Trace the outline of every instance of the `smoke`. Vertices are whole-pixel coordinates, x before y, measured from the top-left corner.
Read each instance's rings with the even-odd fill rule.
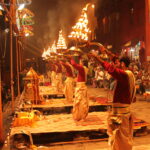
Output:
[[[48,45],[53,43],[54,40],[57,40],[59,32],[59,30],[63,30],[63,35],[64,33],[66,38],[71,31],[72,26],[75,25],[75,24],[79,17],[81,13],[82,8],[88,3],[92,1],[97,1],[95,0],[74,0],[76,1],[70,0],[33,0],[31,5],[30,6],[31,10],[33,11],[35,15],[34,20],[35,18],[34,33],[33,42],[37,45],[42,49]]]
[[[55,9],[52,9],[48,11],[48,20],[49,34],[49,38],[50,40],[54,40],[58,38],[58,36],[59,30],[63,30],[63,33],[66,38],[71,30],[71,27],[74,25],[78,18],[81,13],[81,11],[87,1],[88,0],[78,0],[74,1],[70,0],[58,0]]]
[[[79,16],[81,13],[81,11],[83,7],[83,2],[85,1],[81,0],[71,1],[67,0],[65,1],[59,0],[59,8],[60,12],[59,15],[60,13],[59,20],[60,28],[62,28],[62,30],[66,33],[67,33],[71,30],[71,26],[73,26],[77,20]]]
[[[48,42],[53,42],[55,39],[56,41],[56,39],[58,32],[59,20],[58,22],[59,15],[58,17],[58,12],[57,8],[53,9],[52,9],[48,11],[48,18],[47,22],[48,30],[46,34],[45,32],[45,38],[47,36],[50,41]]]

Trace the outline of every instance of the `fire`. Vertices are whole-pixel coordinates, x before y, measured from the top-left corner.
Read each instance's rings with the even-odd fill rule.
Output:
[[[65,40],[62,34],[62,29],[59,33],[59,38],[57,44],[57,49],[67,49],[66,41]]]
[[[88,29],[88,24],[87,11],[87,7],[83,8],[82,11],[81,16],[78,20],[78,21],[75,26],[72,27],[73,30],[68,37],[74,39],[76,39],[84,41],[88,41],[89,38],[88,38],[91,32],[89,28]]]

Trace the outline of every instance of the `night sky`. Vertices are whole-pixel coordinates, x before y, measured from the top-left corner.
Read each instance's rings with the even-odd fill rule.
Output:
[[[42,54],[44,47],[45,47],[49,44],[53,43],[52,42],[58,38],[58,33],[61,28],[66,36],[70,33],[71,29],[71,28],[76,22],[81,13],[82,8],[84,7],[86,3],[90,2],[92,0],[32,0],[32,4],[26,7],[31,10],[35,15],[34,19],[35,23],[33,26],[34,30],[34,36],[30,37],[27,37],[26,42],[34,47],[37,52],[41,52]]]

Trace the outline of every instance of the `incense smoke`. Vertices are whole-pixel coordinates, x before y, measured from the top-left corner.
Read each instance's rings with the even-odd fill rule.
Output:
[[[75,25],[75,24],[79,17],[81,13],[82,8],[88,3],[96,0],[75,0],[77,1],[69,0],[33,0],[31,5],[30,7],[32,11],[33,11],[35,15],[34,20],[35,18],[34,32],[34,36],[32,41],[42,49],[48,45],[53,43],[54,40],[57,40],[59,32],[59,30],[61,30],[62,29],[64,34],[66,38],[71,31],[72,26]]]

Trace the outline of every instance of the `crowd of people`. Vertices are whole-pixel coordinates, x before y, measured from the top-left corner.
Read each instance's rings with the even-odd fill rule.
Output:
[[[87,84],[92,86],[94,88],[102,88],[110,90],[113,90],[115,85],[115,81],[113,77],[106,71],[105,71],[103,67],[96,64],[96,66],[93,62],[89,62],[89,67],[88,80]],[[139,94],[143,95],[146,91],[150,91],[150,62],[148,62],[148,61],[143,64],[142,65],[139,61],[133,60],[130,65],[129,67],[129,71],[130,70],[134,73],[136,81],[136,90],[137,94]]]
[[[136,86],[137,92],[138,94],[142,94],[143,95],[146,91],[150,91],[150,62],[145,62],[144,64],[140,65],[139,63],[135,62],[133,62],[130,67],[130,68],[133,72],[135,76],[136,82]]]

